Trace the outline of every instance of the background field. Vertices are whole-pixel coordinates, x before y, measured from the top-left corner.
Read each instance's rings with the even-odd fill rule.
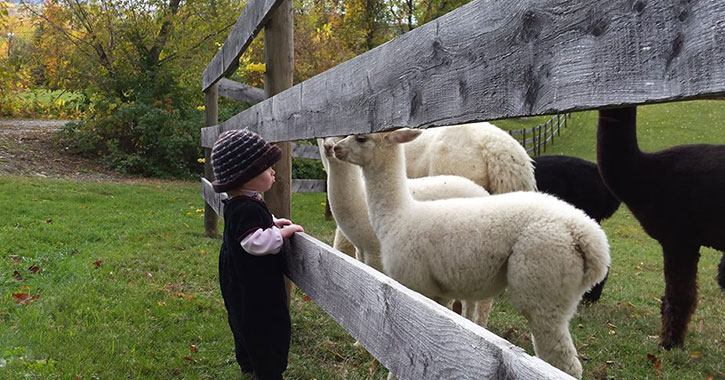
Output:
[[[217,257],[220,241],[203,236],[203,208],[198,182],[134,181],[103,183],[10,176],[0,178],[0,293],[0,379],[227,379],[240,377],[217,283]],[[725,298],[714,281],[721,253],[703,248],[699,269],[700,305],[691,322],[685,348],[666,352],[657,347],[659,328],[659,296],[664,292],[660,246],[646,235],[624,206],[603,224],[612,245],[612,271],[599,304],[581,306],[570,326],[588,379],[725,379]],[[387,373],[367,352],[351,345],[355,341],[297,289],[292,300],[293,342],[287,379],[383,379]],[[725,104],[721,101],[700,101],[640,107],[638,134],[642,150],[654,150],[673,145],[698,142],[725,143]],[[595,160],[596,112],[575,113],[572,124],[545,154],[567,154]],[[335,222],[323,220],[324,194],[294,194],[292,219],[304,225],[307,232],[330,244]],[[488,329],[533,353],[525,321],[510,308],[505,294],[497,299]],[[494,122],[509,128],[535,125],[537,119]]]

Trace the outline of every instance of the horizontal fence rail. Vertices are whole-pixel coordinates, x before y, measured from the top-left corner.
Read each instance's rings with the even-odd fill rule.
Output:
[[[264,90],[241,83],[224,78],[219,80],[218,95],[238,101],[254,104],[258,103],[264,100],[265,98]]]
[[[318,145],[294,144],[292,146],[292,153],[293,157],[301,158],[316,159],[320,159],[320,153]]]
[[[202,145],[210,148],[220,131],[248,127],[271,141],[286,141],[324,136],[366,133],[404,126],[420,128],[476,121],[599,108],[613,105],[638,104],[721,96],[725,93],[725,3],[720,1],[676,2],[665,0],[634,2],[627,0],[597,1],[526,0],[518,1],[497,1],[475,0],[435,20],[259,103],[218,125],[206,128],[202,131]]]
[[[286,249],[295,253],[287,255],[289,278],[356,339],[387,368],[391,369],[402,379],[573,379],[567,374],[528,354],[523,350],[408,288],[370,267],[330,247],[309,235],[299,233],[287,243]],[[221,196],[213,199],[206,198],[219,215],[223,215]],[[209,182],[202,178],[204,195],[214,191]]]
[[[241,14],[220,50],[216,53],[209,64],[204,71],[202,77],[202,90],[205,91],[223,77],[229,75],[235,71],[238,65],[239,58],[282,2],[282,0],[249,0],[243,9]]]

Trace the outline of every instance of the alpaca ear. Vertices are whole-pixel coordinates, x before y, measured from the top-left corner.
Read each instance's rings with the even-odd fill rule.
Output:
[[[402,128],[397,130],[390,132],[385,135],[385,140],[390,143],[398,143],[396,144],[406,143],[411,141],[418,137],[422,132],[422,131],[414,129]]]

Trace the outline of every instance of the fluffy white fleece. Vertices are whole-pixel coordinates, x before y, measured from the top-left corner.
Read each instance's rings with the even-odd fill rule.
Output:
[[[384,271],[380,259],[380,246],[370,223],[366,202],[366,194],[362,177],[362,173],[359,167],[336,159],[332,154],[332,146],[342,138],[330,137],[319,142],[322,160],[327,174],[327,193],[331,211],[341,232],[355,246],[355,256],[359,260],[382,272]],[[408,180],[408,186],[411,196],[419,201],[464,197],[479,197],[489,195],[487,191],[470,180],[462,177],[441,175]]]
[[[419,137],[404,146],[406,161],[406,172],[408,179],[434,175],[455,175],[469,178],[493,194],[498,194],[516,191],[536,191],[536,186],[533,162],[523,147],[506,132],[492,124],[484,122],[428,129],[423,131]]]
[[[342,138],[330,137],[319,141],[321,159],[327,173],[327,191],[330,209],[337,224],[336,234],[333,246],[380,271],[385,273],[380,256],[380,245],[371,225],[367,210],[366,196],[360,167],[335,159],[332,153],[332,146]],[[468,179],[456,176],[433,176],[407,180],[411,196],[419,201],[464,197],[474,197],[487,196],[489,192]],[[485,299],[477,301],[462,301],[462,312],[463,316],[480,325],[486,327],[493,300]]]
[[[449,299],[476,300],[495,296],[508,287],[512,305],[528,320],[536,356],[580,379],[582,369],[568,329],[568,324],[583,293],[604,277],[609,263],[609,248],[606,236],[598,224],[581,211],[555,197],[535,192],[517,192],[477,198],[465,198],[420,202],[411,198],[405,173],[405,160],[401,143],[411,141],[421,134],[419,130],[402,129],[386,133],[350,136],[335,144],[334,153],[337,158],[362,166],[369,213],[374,232],[380,241],[382,260],[386,273],[408,287],[434,299]]]

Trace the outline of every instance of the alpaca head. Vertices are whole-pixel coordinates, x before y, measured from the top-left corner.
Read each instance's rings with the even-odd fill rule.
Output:
[[[330,158],[334,158],[333,149],[334,145],[341,140],[342,140],[342,137],[329,137],[322,139],[318,139],[318,143],[322,148],[325,155],[328,159]]]
[[[419,130],[404,128],[389,132],[368,134],[352,135],[345,138],[334,145],[334,156],[340,160],[352,163],[364,167],[370,164],[376,156],[385,158],[387,150],[394,145],[408,142],[413,140],[423,133]]]

